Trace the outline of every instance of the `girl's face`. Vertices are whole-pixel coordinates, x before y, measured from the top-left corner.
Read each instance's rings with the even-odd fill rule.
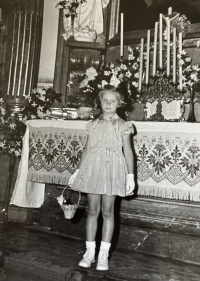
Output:
[[[104,93],[101,100],[101,106],[104,113],[109,114],[115,114],[119,105],[119,100],[116,93],[111,91],[108,91]]]

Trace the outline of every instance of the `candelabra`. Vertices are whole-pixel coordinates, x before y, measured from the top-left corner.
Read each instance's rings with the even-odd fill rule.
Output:
[[[179,85],[175,83],[170,79],[173,77],[166,75],[166,71],[162,69],[158,69],[157,75],[153,76],[150,77],[150,82],[142,85],[142,90],[138,93],[137,97],[137,101],[142,103],[146,105],[147,102],[152,103],[156,101],[157,101],[156,109],[156,113],[152,115],[148,119],[145,111],[145,120],[150,121],[165,121],[165,119],[162,113],[162,102],[165,101],[169,103],[175,100],[182,100],[183,98],[184,90],[180,91],[177,86]]]

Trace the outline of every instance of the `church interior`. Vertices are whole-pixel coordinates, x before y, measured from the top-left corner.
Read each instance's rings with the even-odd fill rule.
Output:
[[[200,281],[200,276],[200,204],[200,98],[200,0],[37,0],[0,0],[0,280],[13,281],[65,281],[115,280],[126,281]],[[108,85],[121,87],[124,97],[122,107],[117,108],[117,114],[124,120],[131,123],[134,131],[131,135],[131,145],[134,157],[134,176],[135,188],[133,194],[124,197],[116,196],[114,218],[115,223],[109,257],[110,271],[98,271],[93,264],[90,268],[79,267],[78,263],[85,250],[85,233],[87,221],[88,202],[86,193],[71,189],[68,183],[70,178],[77,170],[87,139],[85,128],[89,122],[97,120],[102,112],[98,92]],[[102,232],[103,216],[99,214],[96,239],[99,250]]]

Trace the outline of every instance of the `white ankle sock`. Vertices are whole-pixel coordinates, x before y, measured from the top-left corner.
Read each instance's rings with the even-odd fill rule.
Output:
[[[86,241],[86,248],[91,248],[95,249],[96,247],[96,241]]]
[[[112,244],[107,242],[101,241],[101,242],[100,249],[103,249],[109,251],[111,245]]]

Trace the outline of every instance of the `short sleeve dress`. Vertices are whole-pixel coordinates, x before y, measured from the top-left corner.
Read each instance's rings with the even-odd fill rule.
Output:
[[[85,157],[77,175],[72,185],[72,189],[87,193],[113,195],[117,195],[122,197],[126,197],[126,188],[125,184],[127,172],[126,162],[122,150],[123,143],[122,138],[123,134],[127,134],[129,135],[133,133],[133,127],[130,121],[125,121],[116,114],[110,119],[102,119],[102,116],[94,120],[88,122],[86,126],[86,131],[88,135],[89,133],[91,146],[88,153]]]

